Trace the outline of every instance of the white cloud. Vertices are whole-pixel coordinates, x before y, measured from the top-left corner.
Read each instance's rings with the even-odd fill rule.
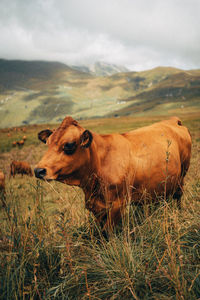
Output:
[[[0,0],[0,34],[1,40],[0,57],[5,58],[36,59],[55,60],[70,64],[82,64],[99,60],[128,66],[134,70],[146,69],[160,65],[169,65],[184,68],[200,68],[200,28],[199,24],[200,0],[122,0],[32,0],[28,1],[22,0]]]

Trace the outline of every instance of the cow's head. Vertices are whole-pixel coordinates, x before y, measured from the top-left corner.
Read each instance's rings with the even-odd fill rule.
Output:
[[[56,180],[70,184],[79,185],[79,180],[82,173],[86,171],[87,167],[90,157],[90,153],[89,149],[93,138],[92,133],[88,130],[86,130],[79,125],[78,122],[74,120],[70,117],[66,117],[61,124],[59,128],[54,131],[48,130],[44,130],[38,133],[38,138],[49,146],[47,151],[35,169],[35,175],[37,178],[49,180]]]

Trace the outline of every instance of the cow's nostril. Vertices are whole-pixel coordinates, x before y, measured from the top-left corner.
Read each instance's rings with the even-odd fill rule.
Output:
[[[35,168],[34,171],[36,177],[42,179],[43,179],[46,174],[46,169],[44,168]]]

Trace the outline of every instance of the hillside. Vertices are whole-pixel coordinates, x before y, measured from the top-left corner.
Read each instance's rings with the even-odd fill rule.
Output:
[[[172,70],[174,72],[165,76],[158,77],[155,81],[155,77],[143,91],[122,100],[123,101],[130,104],[125,108],[117,112],[120,115],[126,115],[134,113],[142,113],[147,112],[151,113],[153,111],[159,113],[168,110],[182,112],[182,113],[186,110],[191,110],[195,109],[199,110],[200,106],[200,71],[197,70],[191,71]],[[149,76],[150,72],[144,72]],[[147,79],[147,75],[145,78]]]
[[[139,72],[119,72],[108,76],[97,76],[87,69],[70,67],[64,64],[56,62],[30,61],[16,61],[0,60],[0,127],[8,127],[39,123],[53,123],[60,122],[67,114],[72,116],[77,119],[111,116],[132,115],[165,114],[196,112],[200,110],[200,70],[183,71],[179,69],[168,67],[160,67],[145,71]],[[100,63],[95,65],[102,68],[102,72],[105,72],[105,64]]]
[[[84,72],[77,71],[64,64],[57,62],[33,61],[9,60],[0,59],[0,92],[7,90],[18,90],[26,88],[30,88],[35,89],[43,87],[44,88],[49,87],[50,84],[55,84],[62,83],[64,77],[67,71],[68,76],[78,78],[82,76],[87,76]]]

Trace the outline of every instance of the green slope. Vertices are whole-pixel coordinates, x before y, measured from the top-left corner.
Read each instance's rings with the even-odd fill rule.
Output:
[[[147,112],[165,114],[170,110],[173,112],[173,110],[177,110],[183,112],[189,108],[190,111],[200,109],[200,70],[183,71],[179,70],[176,73],[174,69],[172,74],[168,74],[159,81],[159,80],[154,84],[149,85],[149,87],[143,91],[122,100],[130,104],[124,109],[118,111],[117,113],[120,115],[128,115],[134,113],[142,114]],[[147,71],[148,76],[153,74]],[[109,114],[113,116],[113,113]],[[158,74],[154,73],[156,76]]]
[[[160,67],[141,72],[123,72],[114,74],[110,76],[98,77],[82,71],[57,62],[29,61],[16,61],[0,60],[0,127],[6,127],[19,126],[25,124],[59,122],[68,114],[78,119],[111,116],[117,116],[135,114],[143,115],[150,114],[171,114],[175,112],[182,112],[186,111],[195,112],[199,110],[200,106],[199,102],[200,96],[200,70],[185,71],[169,67]]]

